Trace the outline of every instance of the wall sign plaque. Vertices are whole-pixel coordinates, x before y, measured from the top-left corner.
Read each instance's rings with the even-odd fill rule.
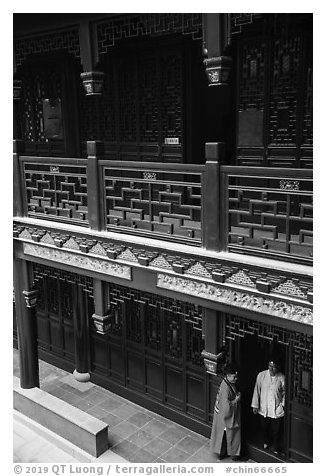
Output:
[[[44,128],[44,132],[46,139],[54,139],[63,140],[62,112],[61,107],[61,98],[54,98],[52,99],[43,99],[43,108]]]

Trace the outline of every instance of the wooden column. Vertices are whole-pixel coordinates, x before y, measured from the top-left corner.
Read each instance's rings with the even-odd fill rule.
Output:
[[[204,61],[204,65],[209,87],[207,88],[205,101],[206,121],[205,120],[206,127],[205,134],[207,142],[221,141],[226,142],[230,135],[231,99],[231,93],[229,83],[231,69],[232,59],[229,52],[228,38],[229,32],[229,18],[228,14],[207,13],[203,14],[204,44],[203,53],[205,57]]]
[[[75,362],[76,368],[73,373],[76,380],[84,382],[90,380],[90,358],[89,327],[87,311],[88,308],[86,300],[86,295],[83,286],[76,284],[74,288],[74,328],[75,350]]]
[[[84,20],[80,22],[79,29],[79,37],[81,61],[84,72],[81,75],[85,91],[87,96],[101,95],[102,93],[104,78],[104,73],[95,69],[98,58],[98,49],[96,29],[88,20]]]
[[[217,311],[208,308],[204,308],[203,321],[203,337],[205,341],[205,348],[202,352],[202,354],[206,368],[208,373],[216,375],[220,364],[224,362],[225,353],[223,346],[223,324]]]
[[[97,333],[104,335],[108,333],[109,327],[109,315],[107,314],[108,308],[108,285],[107,283],[97,279],[93,279],[93,292],[94,296],[95,312],[92,316]]]
[[[20,156],[24,150],[24,145],[25,147],[24,141],[20,140],[14,140],[13,143],[13,216],[24,217],[24,210],[22,189],[22,185],[21,181],[22,179],[21,175],[20,160]]]
[[[88,204],[88,215],[89,225],[91,229],[99,231],[104,230],[103,215],[103,197],[101,197],[101,186],[99,174],[99,168],[98,159],[103,158],[104,150],[104,143],[100,141],[87,141],[87,182]]]
[[[32,289],[31,284],[31,278],[29,274],[28,262],[14,258],[13,268],[14,286],[16,309],[16,314],[20,368],[20,384],[22,388],[27,388],[39,387],[38,349],[37,348],[37,326],[36,317],[37,291]]]

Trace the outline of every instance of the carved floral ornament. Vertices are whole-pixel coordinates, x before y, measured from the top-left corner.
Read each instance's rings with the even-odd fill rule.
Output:
[[[293,304],[278,300],[268,298],[231,289],[219,287],[215,285],[160,273],[157,274],[157,287],[163,289],[167,289],[209,300],[226,304],[233,306],[283,318],[306,324],[313,325],[313,314],[310,308]]]
[[[98,272],[128,280],[131,280],[131,269],[129,266],[123,265],[106,260],[82,255],[64,250],[52,248],[26,243],[24,243],[23,248],[25,254],[46,259],[48,260],[70,265],[76,267]]]

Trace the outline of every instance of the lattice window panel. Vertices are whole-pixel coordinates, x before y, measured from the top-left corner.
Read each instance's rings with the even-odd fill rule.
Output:
[[[118,87],[118,81],[116,75],[115,67],[109,61],[109,66],[105,68],[105,75],[103,87],[103,93],[101,99],[99,103],[100,109],[100,115],[99,119],[101,127],[101,137],[103,137],[105,141],[111,142],[115,142],[117,139],[117,102],[116,98],[117,94],[116,92]]]
[[[159,88],[160,72],[157,66],[157,58],[153,57],[140,58],[138,65],[139,95],[139,109],[140,131],[140,142],[160,142],[159,131],[159,121],[160,107],[159,103],[160,97]]]
[[[80,58],[79,36],[77,28],[69,30],[46,34],[36,37],[15,39],[14,48],[16,64],[17,67],[23,63],[29,55],[52,52],[64,49],[66,50],[76,58]]]
[[[127,339],[136,343],[141,343],[142,339],[141,318],[141,306],[144,312],[144,340],[146,348],[161,352],[163,344],[166,355],[178,359],[183,358],[183,329],[185,325],[186,353],[186,361],[194,365],[202,366],[201,352],[205,346],[202,337],[202,307],[190,304],[120,286],[111,285],[109,289],[108,306],[108,313],[110,317],[110,332],[122,336],[122,315],[124,311],[127,319]],[[165,327],[164,341],[162,333]]]
[[[283,38],[274,42],[272,51],[273,55],[272,61],[273,75],[269,107],[270,122],[269,141],[272,144],[291,146],[295,146],[297,141],[297,115],[299,78],[302,49],[302,42],[300,36],[296,36],[291,38]]]
[[[54,279],[63,281],[67,283],[73,284],[77,284],[83,286],[85,292],[87,292],[93,298],[93,280],[92,278],[67,271],[59,269],[36,263],[33,263],[33,285],[38,285],[38,283],[42,282],[45,277],[49,277]]]
[[[153,304],[149,302],[145,308],[145,346],[152,349],[156,351],[160,351],[162,344],[162,336],[161,317],[161,313],[159,303]]]
[[[137,229],[138,233],[150,232],[151,236],[167,236],[199,243],[201,235],[201,174],[182,174],[175,172],[148,171],[144,172],[133,170],[124,170],[115,172],[112,168],[104,167],[104,185],[106,209],[106,224],[107,230],[123,230],[127,232]]]
[[[162,137],[166,138],[171,137],[176,137],[182,140],[182,75],[181,64],[182,60],[181,55],[172,54],[161,58],[161,103],[162,125]]]
[[[304,90],[304,104],[303,127],[303,144],[309,146],[313,146],[313,67],[312,63],[313,59],[313,55],[312,38],[308,44],[307,48],[306,59],[306,69],[305,67],[306,74]]]
[[[276,341],[277,343],[292,347],[293,351],[293,386],[290,387],[290,398],[307,407],[312,407],[313,402],[312,398],[313,386],[313,338],[302,333],[294,332],[269,324],[259,322],[231,315],[228,315],[226,320],[225,329],[225,339],[229,354],[231,354],[231,342],[243,338],[247,335],[257,336],[258,338],[267,340],[271,342]]]
[[[22,82],[23,86],[22,91],[22,133],[23,137],[26,141],[37,142],[43,142],[47,141],[44,129],[43,102],[44,99],[55,98],[61,98],[62,96],[61,74],[59,72],[52,69],[45,69],[47,70],[28,73],[22,73]]]
[[[311,259],[313,242],[313,225],[312,180],[277,178],[250,177],[230,176],[229,189],[229,247],[231,251],[234,246],[245,248],[259,248],[266,253],[284,253],[300,257]]]
[[[313,366],[313,340],[312,336],[308,336],[301,334],[296,334],[294,341],[294,381],[293,396],[299,403],[308,407],[313,407],[313,374],[312,370]]]
[[[266,65],[266,42],[259,42],[255,43],[251,42],[246,44],[245,43],[241,50],[241,54],[239,76],[239,111],[243,111],[248,109],[263,110],[264,108],[264,88]]]
[[[119,19],[111,19],[101,22],[97,26],[98,50],[100,55],[107,53],[110,48],[116,44],[116,42],[126,38],[134,38],[148,35],[155,36],[160,36],[169,34],[180,33],[184,35],[191,35],[194,40],[198,40],[202,39],[202,14],[198,13],[184,13],[180,14],[176,13],[172,14],[165,13],[161,14],[142,14],[134,16],[125,16]]]
[[[44,218],[48,216],[59,221],[68,221],[87,226],[88,220],[86,167],[70,165],[55,165],[31,163],[24,163],[25,188],[26,192],[27,208],[28,216],[33,217]]]

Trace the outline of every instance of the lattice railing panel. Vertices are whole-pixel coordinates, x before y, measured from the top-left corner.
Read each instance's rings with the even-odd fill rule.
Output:
[[[24,162],[24,174],[27,209],[27,216],[32,217],[54,219],[60,221],[68,221],[87,226],[88,222],[86,166],[79,166],[59,164],[37,163]]]
[[[168,171],[152,170],[140,171],[136,169],[124,169],[116,171],[108,167],[104,167],[104,184],[106,208],[106,230],[122,230],[126,232],[149,233],[153,236],[167,236],[199,243],[201,238],[201,173],[182,173],[172,170]]]
[[[285,254],[310,260],[312,256],[313,238],[312,178],[303,178],[299,177],[291,178],[283,176],[273,177],[266,175],[255,176],[247,169],[245,175],[230,174],[227,194],[228,212],[228,247],[230,251],[249,250],[255,249],[262,254]]]

